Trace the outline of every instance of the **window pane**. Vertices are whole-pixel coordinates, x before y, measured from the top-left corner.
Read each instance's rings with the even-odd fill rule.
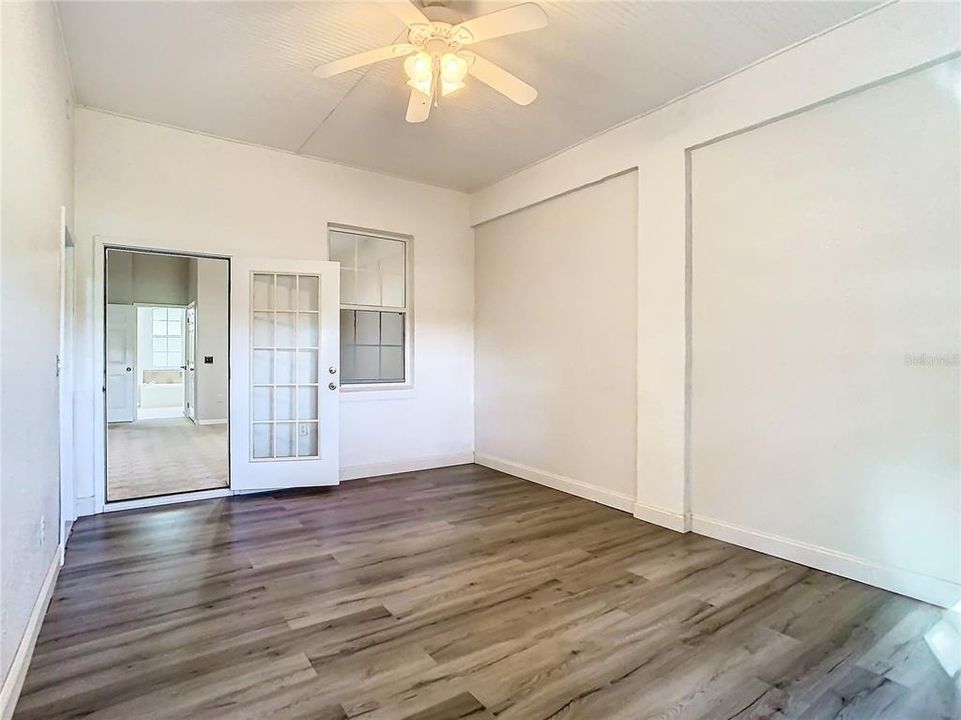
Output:
[[[173,337],[167,338],[167,351],[171,353],[179,354],[182,350],[182,341],[180,337]]]
[[[153,327],[152,334],[155,336],[166,336],[166,321],[154,319],[153,323]]]
[[[375,346],[371,347],[363,346],[357,346],[355,349],[355,376],[358,381],[376,381],[379,377],[379,348]]]
[[[356,382],[357,379],[355,367],[355,347],[352,345],[341,345],[340,360],[341,382],[344,383]]]
[[[396,381],[400,381],[404,379],[403,347],[380,347],[380,380],[385,381],[391,380]]]
[[[316,420],[318,417],[318,391],[316,386],[298,387],[297,395],[298,409],[298,418],[301,420]]]
[[[294,347],[296,342],[295,337],[295,330],[296,314],[291,312],[277,312],[276,317],[276,336],[275,341],[277,347]]]
[[[342,268],[354,269],[355,265],[355,236],[346,233],[335,231],[330,231],[330,243],[329,260],[341,263]]]
[[[319,316],[315,313],[309,313],[305,314],[298,314],[298,333],[299,347],[309,348],[310,347],[319,347]]]
[[[379,273],[368,271],[357,271],[355,278],[354,297],[353,304],[379,306],[381,303],[381,291]]]
[[[154,352],[152,360],[153,360],[153,368],[164,368],[166,365],[166,352]]]
[[[296,351],[292,350],[276,350],[276,371],[275,380],[276,384],[296,384],[296,379],[295,367],[296,363]]]
[[[277,387],[275,390],[275,414],[277,420],[291,420],[295,419],[295,412],[296,408],[295,403],[295,388],[289,387]]]
[[[167,308],[153,308],[153,320],[158,321],[165,321],[167,318]]]
[[[393,313],[385,312],[381,314],[381,344],[385,345],[402,346],[404,341],[404,315],[401,313]]]
[[[296,276],[292,275],[279,275],[276,277],[275,296],[275,307],[279,310],[296,310]]]
[[[357,304],[356,300],[355,283],[356,272],[352,269],[347,269],[341,268],[340,275],[340,282],[341,302],[344,304]]]
[[[273,388],[255,387],[253,390],[253,420],[269,420],[273,419]]]
[[[310,310],[314,311],[319,309],[319,278],[315,276],[307,276],[301,275],[298,279],[298,309],[302,311]]]
[[[315,422],[299,423],[298,456],[318,456],[318,424]]]
[[[253,312],[253,342],[256,347],[274,347],[274,322],[273,313],[257,312]]]
[[[356,311],[356,338],[355,343],[359,345],[376,345],[380,343],[380,317],[381,313],[369,311]]]
[[[152,347],[154,352],[166,352],[168,348],[167,342],[167,338],[163,336],[158,337],[154,337],[152,343]]]
[[[275,457],[292,457],[296,455],[296,448],[295,427],[295,423],[280,423],[275,426]]]
[[[302,384],[309,383],[318,383],[318,367],[319,359],[317,350],[300,350],[298,360],[298,382]]]
[[[272,384],[274,380],[273,366],[274,362],[274,352],[271,350],[255,350],[253,353],[253,363],[252,372],[254,384]]]
[[[382,292],[382,305],[392,307],[405,307],[405,284],[403,275],[383,273],[381,276]]]
[[[265,274],[255,274],[253,280],[253,299],[252,297],[253,308],[259,310],[268,310],[273,309],[272,296],[273,298],[273,276]]]
[[[349,310],[340,310],[340,336],[341,346],[354,344],[355,340],[355,333],[354,329],[355,325],[355,311]]]
[[[272,457],[272,425],[268,423],[266,424],[255,424],[253,427],[253,456],[256,458],[267,458]]]

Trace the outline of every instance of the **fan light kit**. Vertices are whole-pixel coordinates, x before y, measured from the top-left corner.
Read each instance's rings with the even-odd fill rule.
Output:
[[[456,13],[439,3],[431,3],[422,9],[408,0],[396,0],[385,4],[408,26],[408,42],[371,50],[318,66],[314,71],[317,76],[325,78],[385,60],[404,57],[404,68],[411,91],[406,117],[408,122],[417,123],[427,120],[432,105],[437,106],[440,98],[466,87],[464,80],[469,74],[520,105],[529,105],[537,96],[537,91],[531,86],[497,65],[464,48],[480,41],[545,27],[548,21],[546,13],[535,3],[525,3],[462,22]]]

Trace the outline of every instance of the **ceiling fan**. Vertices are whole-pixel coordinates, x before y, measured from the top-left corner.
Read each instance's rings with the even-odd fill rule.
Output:
[[[526,2],[462,22],[458,14],[441,3],[428,1],[423,9],[408,0],[394,0],[385,4],[408,26],[408,42],[367,51],[318,66],[314,71],[315,76],[326,78],[361,67],[386,60],[403,57],[405,70],[411,90],[406,116],[407,122],[416,123],[427,120],[432,104],[436,106],[440,98],[465,87],[464,79],[469,74],[520,105],[529,105],[537,96],[536,89],[497,65],[464,48],[480,41],[545,27],[549,19],[543,9],[534,2]]]

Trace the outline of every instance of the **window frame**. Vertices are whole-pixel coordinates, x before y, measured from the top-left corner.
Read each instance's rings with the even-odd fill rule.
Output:
[[[327,225],[327,256],[330,261],[331,235],[335,232],[363,236],[377,239],[403,242],[405,249],[405,279],[404,306],[366,305],[340,302],[338,310],[387,312],[403,314],[404,326],[403,348],[404,370],[404,379],[400,381],[367,382],[340,382],[341,398],[362,399],[379,399],[383,397],[405,397],[411,395],[414,387],[413,377],[414,363],[413,253],[414,249],[413,236],[405,234],[333,223]]]

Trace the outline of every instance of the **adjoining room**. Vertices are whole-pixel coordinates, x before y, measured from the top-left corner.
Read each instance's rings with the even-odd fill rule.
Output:
[[[219,2],[41,0],[0,4],[0,720],[959,720],[961,716],[961,3],[957,0],[223,0]]]
[[[228,430],[228,343],[229,261],[224,259],[107,248],[106,253],[105,328],[106,482],[107,502],[127,501],[229,487]]]

